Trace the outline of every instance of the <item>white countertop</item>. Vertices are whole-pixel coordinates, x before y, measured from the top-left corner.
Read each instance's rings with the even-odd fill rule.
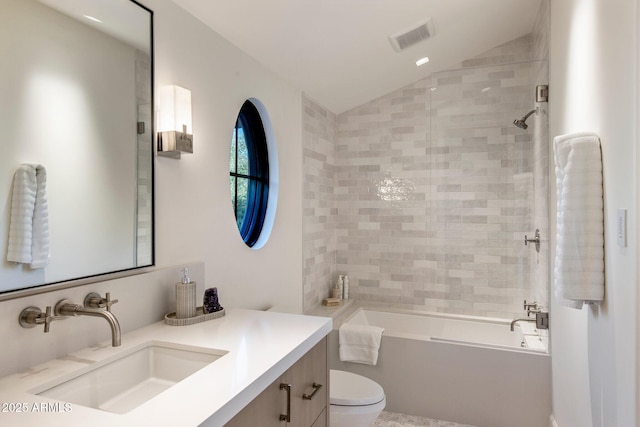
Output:
[[[332,322],[329,318],[239,309],[228,309],[224,317],[194,325],[178,327],[159,322],[123,335],[121,347],[111,347],[109,342],[97,347],[88,348],[34,367],[28,371],[0,378],[0,425],[23,426],[117,426],[196,426],[206,421],[211,426],[223,425],[332,330]],[[65,406],[60,403],[56,412],[56,401],[30,393],[32,389],[120,352],[152,340],[168,342],[228,351],[224,356],[126,414],[116,414],[73,404]],[[27,412],[15,412],[24,407]]]

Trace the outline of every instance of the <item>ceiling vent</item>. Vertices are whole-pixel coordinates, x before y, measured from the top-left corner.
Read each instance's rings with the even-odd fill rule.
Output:
[[[421,42],[434,35],[432,19],[428,18],[427,20],[412,27],[396,33],[389,36],[390,42],[396,52],[400,52],[416,44]]]

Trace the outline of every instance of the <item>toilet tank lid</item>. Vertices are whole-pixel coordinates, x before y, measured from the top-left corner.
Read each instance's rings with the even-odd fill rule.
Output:
[[[346,406],[359,406],[376,404],[383,400],[385,397],[383,388],[379,384],[368,378],[348,372],[339,370],[330,370],[330,404]]]

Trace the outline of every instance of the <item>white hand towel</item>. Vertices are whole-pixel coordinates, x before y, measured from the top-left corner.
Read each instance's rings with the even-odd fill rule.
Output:
[[[385,329],[373,326],[344,323],[339,327],[339,348],[340,360],[371,365],[376,365],[378,357],[382,334]]]
[[[554,137],[555,166],[557,185],[557,239],[555,269],[555,293],[560,303],[575,308],[581,308],[584,303],[593,303],[602,301],[604,297],[604,230],[602,158],[600,141],[597,135],[590,133],[573,134]]]
[[[10,221],[7,261],[30,264],[32,269],[43,268],[49,263],[49,241],[48,208],[46,190],[46,171],[43,166],[32,164],[22,164],[15,173],[12,190],[12,201]]]

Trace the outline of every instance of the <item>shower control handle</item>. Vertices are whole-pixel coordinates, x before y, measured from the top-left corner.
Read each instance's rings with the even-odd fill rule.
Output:
[[[539,313],[542,311],[537,302],[537,301],[532,302],[534,303],[529,303],[525,300],[524,299],[523,308],[527,313],[527,318],[528,316],[529,318],[532,313]]]
[[[524,237],[524,243],[526,247],[529,243],[535,243],[536,252],[540,253],[540,230],[536,228],[534,238],[530,239],[526,234]]]

